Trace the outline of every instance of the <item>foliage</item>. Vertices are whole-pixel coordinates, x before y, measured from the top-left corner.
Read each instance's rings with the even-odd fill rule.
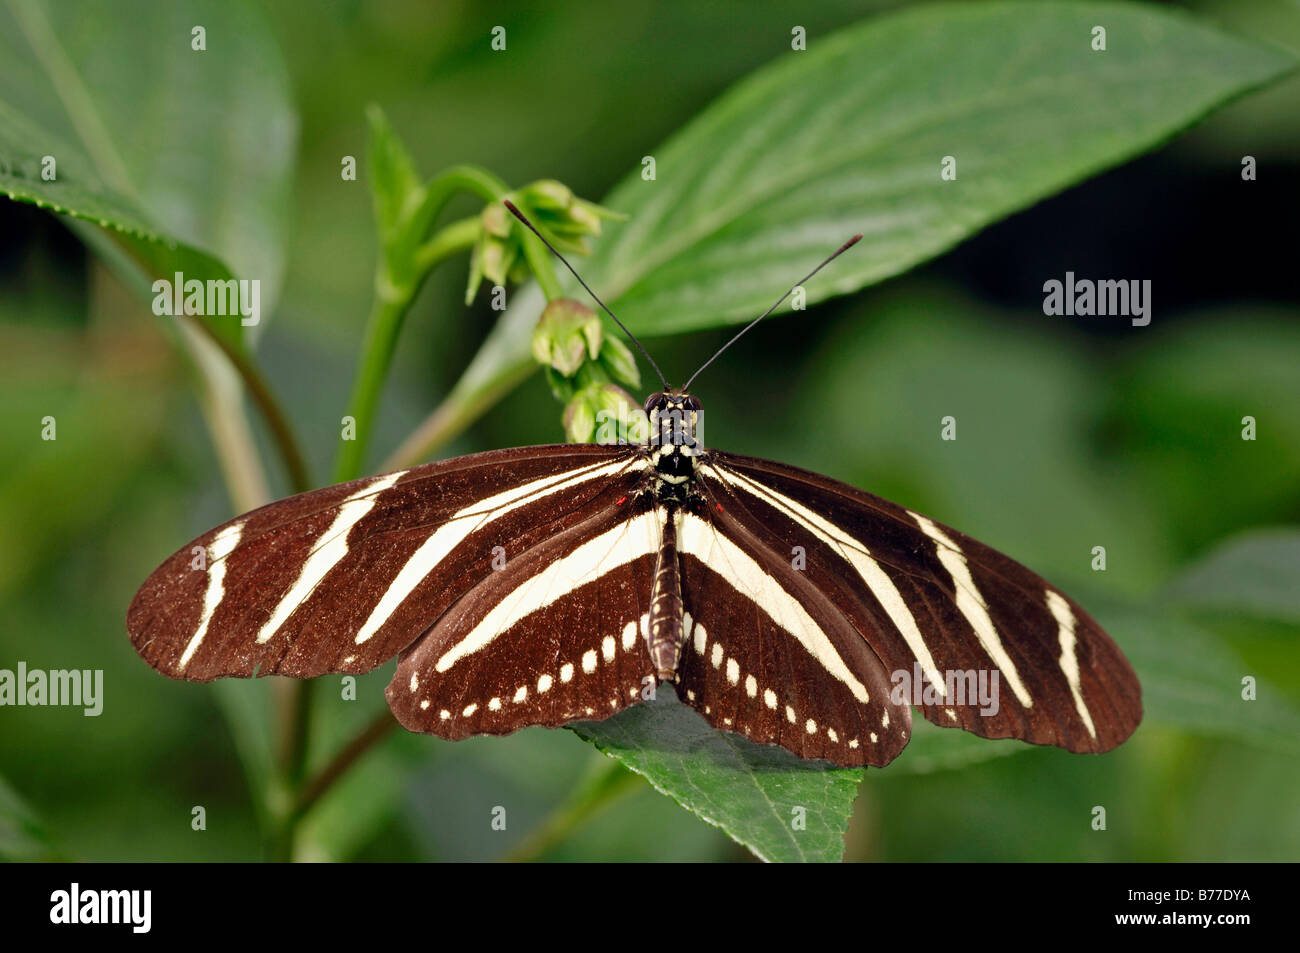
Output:
[[[358,356],[350,406],[361,440],[338,443],[337,479],[376,467],[368,452],[405,426],[412,431],[387,462],[413,462],[451,443],[540,442],[554,433],[560,409],[536,399],[534,332],[545,301],[577,294],[533,239],[500,214],[510,193],[569,251],[591,250],[583,274],[637,334],[664,337],[748,320],[854,230],[867,239],[806,291],[809,305],[898,275],[1033,203],[1157,146],[1222,104],[1284,76],[1293,59],[1182,14],[1139,4],[932,3],[811,36],[806,53],[773,48],[766,64],[702,111],[661,117],[652,180],[634,160],[649,140],[632,110],[610,106],[605,137],[633,168],[598,207],[544,175],[603,186],[612,164],[572,153],[570,100],[535,91],[535,123],[510,133],[448,105],[461,99],[484,112],[522,95],[539,40],[514,33],[518,61],[434,51],[445,75],[417,96],[439,122],[371,110],[363,168],[372,188],[377,252],[373,282],[353,260],[369,209],[338,173],[338,151],[359,153],[361,103],[372,96],[401,105],[417,94],[351,39],[367,32],[407,64],[424,49],[359,12],[321,26],[320,49],[287,10],[266,21],[253,2],[78,6],[7,0],[0,7],[0,193],[62,214],[96,257],[89,306],[0,283],[11,354],[40,360],[4,381],[14,462],[0,486],[0,593],[17,596],[5,645],[34,664],[105,667],[113,690],[140,700],[132,714],[111,705],[95,726],[101,749],[75,761],[69,737],[86,725],[59,712],[22,713],[0,749],[0,848],[7,856],[174,857],[237,858],[256,851],[251,815],[302,857],[447,855],[452,818],[506,783],[546,835],[463,848],[472,856],[701,856],[719,845],[660,806],[620,765],[765,859],[828,860],[869,851],[848,821],[862,772],[829,770],[713,730],[670,698],[574,730],[611,758],[585,776],[563,732],[451,745],[393,736],[308,804],[300,800],[382,703],[383,672],[361,679],[354,704],[327,678],[311,693],[224,682],[211,695],[161,682],[133,658],[116,621],[134,585],[170,544],[223,518],[212,470],[221,469],[237,509],[312,483],[307,462],[337,444],[338,379]],[[1230,426],[1245,412],[1277,409],[1263,440],[1297,432],[1294,374],[1252,379],[1260,364],[1294,368],[1300,345],[1263,314],[1258,339],[1175,326],[1154,354],[1135,344],[1102,355],[1057,332],[1004,333],[1008,314],[915,280],[825,314],[833,338],[769,329],[788,401],[748,420],[733,395],[748,390],[742,352],[711,372],[716,422],[733,416],[735,443],[860,483],[957,524],[1085,593],[1140,670],[1149,720],[1132,745],[1159,754],[1152,767],[1125,750],[1095,761],[1098,786],[1208,751],[1252,771],[1296,747],[1298,546],[1293,528],[1260,530],[1183,569],[1202,539],[1187,539],[1182,519],[1206,506],[1216,472],[1238,477],[1250,492],[1215,512],[1222,527],[1294,522],[1295,454],[1264,475]],[[216,454],[204,449],[177,403],[147,323],[151,280],[181,271],[194,278],[259,277],[271,331],[227,319],[155,320],[185,353]],[[887,806],[915,773],[970,779],[975,795],[1057,755],[920,725],[907,751],[867,792]],[[611,382],[636,383],[631,355],[610,326],[577,331],[589,348],[571,369],[568,349],[546,349],[571,439]],[[473,356],[453,343],[469,333],[461,273],[437,265],[468,252],[470,288],[529,277]],[[132,767],[94,805],[68,794],[78,777],[101,777],[120,756]],[[971,428],[954,449],[915,438],[955,406]],[[193,845],[187,822],[190,803],[207,803],[227,834]],[[57,457],[43,458],[27,431],[47,411],[61,420]],[[1080,556],[1100,536],[1124,567],[1099,581]],[[547,75],[586,91],[600,57]],[[77,501],[50,519],[32,520],[29,502],[42,487],[48,499]],[[1181,437],[1217,448],[1190,480]],[[83,310],[101,322],[96,351],[81,346]],[[1104,427],[1139,456],[1110,453],[1094,437]],[[475,433],[466,428],[518,387],[521,393]],[[1111,47],[1099,54],[1087,42],[1094,23],[1105,23]],[[280,763],[277,718],[300,747]],[[234,759],[244,764],[252,800],[229,782]],[[1259,675],[1260,700],[1242,703],[1243,675]],[[1207,419],[1229,431],[1231,454],[1207,434]],[[204,23],[209,51],[191,51],[192,23]],[[210,732],[213,705],[227,717],[229,737]],[[1191,834],[1173,831],[1163,849],[1176,857]],[[925,855],[922,833],[890,856]],[[487,154],[503,177],[460,162]],[[305,374],[299,354],[321,354],[321,373]],[[83,490],[82,471],[99,459],[99,483]],[[41,179],[44,155],[58,156],[58,178]],[[1207,803],[1234,803],[1223,786],[1206,789]],[[374,290],[366,333],[353,320]],[[957,179],[940,178],[943,157],[956,158]],[[1140,842],[1128,838],[1113,856],[1134,856]],[[262,472],[268,446],[284,469]],[[470,195],[476,205],[438,227]],[[351,56],[340,76],[330,50]],[[123,353],[156,355],[132,368]],[[444,400],[418,425],[433,394]],[[449,169],[425,180],[418,166]]]

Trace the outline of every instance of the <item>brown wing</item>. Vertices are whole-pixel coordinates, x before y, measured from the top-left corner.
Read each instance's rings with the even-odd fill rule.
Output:
[[[961,727],[989,738],[1013,737],[1079,752],[1108,751],[1128,738],[1142,718],[1139,682],[1125,656],[1080,605],[1012,559],[958,532],[897,505],[822,476],[771,462],[712,452],[700,469],[701,481],[745,528],[790,562],[802,552],[802,574],[838,608],[889,670],[893,683],[937,725]],[[918,693],[912,692],[919,672],[924,676]]]
[[[306,678],[331,672],[365,672],[398,654],[432,626],[460,597],[493,572],[493,558],[512,559],[575,526],[642,483],[642,456],[629,448],[563,445],[514,449],[467,456],[300,494],[247,513],[199,537],[166,560],[139,589],[127,613],[127,626],[136,649],[147,662],[167,676],[197,680],[272,673]]]
[[[678,668],[679,695],[717,728],[737,732],[757,742],[777,744],[802,757],[826,759],[842,765],[886,765],[904,748],[910,735],[911,713],[907,705],[891,702],[888,671],[849,620],[814,581],[791,567],[790,561],[713,498],[699,514],[682,513],[679,534],[683,601],[687,612],[686,638]]]
[[[505,562],[467,591],[401,659],[386,694],[391,708],[405,728],[456,740],[480,733],[505,734],[530,725],[558,726],[574,720],[600,720],[640,700],[656,683],[644,637],[654,566],[661,536],[658,518],[647,497],[626,496],[559,534]]]

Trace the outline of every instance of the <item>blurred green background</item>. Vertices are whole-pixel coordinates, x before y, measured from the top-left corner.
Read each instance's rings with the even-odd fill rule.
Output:
[[[961,767],[905,763],[866,774],[848,838],[850,860],[1293,860],[1300,856],[1299,621],[1295,592],[1275,611],[1214,598],[1171,601],[1198,565],[1233,555],[1245,532],[1300,523],[1300,328],[1292,223],[1300,210],[1300,81],[1292,79],[1232,105],[1171,144],[1001,222],[923,268],[752,332],[700,381],[713,443],[828,473],[952,524],[1035,568],[1106,620],[1141,610],[1133,626],[1178,625],[1173,644],[1222,675],[1229,693],[1244,674],[1259,677],[1263,724],[1224,722],[1211,710],[1195,728],[1150,716],[1129,743],[1101,758],[1021,746]],[[93,860],[235,860],[261,856],[256,807],[241,764],[259,762],[257,723],[269,719],[269,681],[201,686],[166,681],[136,658],[122,622],[135,586],[179,544],[232,515],[217,460],[181,362],[151,317],[54,216],[28,205],[0,201],[0,438],[0,667],[103,668],[107,695],[100,718],[61,708],[0,709],[0,850],[12,857],[60,856]],[[514,184],[553,176],[595,200],[733,82],[789,48],[789,4],[569,3],[546,12],[529,3],[337,2],[267,5],[300,126],[282,301],[258,341],[258,357],[299,428],[318,476],[327,472],[371,294],[376,244],[367,185],[339,179],[340,156],[365,154],[365,104],[380,102],[426,175],[458,162],[480,163]],[[304,856],[339,859],[494,859],[516,850],[602,757],[569,732],[532,729],[508,738],[449,743],[397,733],[374,751],[309,821]],[[447,393],[494,321],[484,296],[466,311],[462,267],[438,270],[408,318],[372,451],[373,466]],[[561,860],[708,860],[749,855],[641,782],[540,855]],[[1152,278],[1156,319],[1144,330],[1117,319],[1044,317],[1041,282],[1064,274]],[[559,409],[536,374],[445,452],[560,440]],[[1300,4],[1262,1],[1189,4],[1227,30],[1300,50]],[[378,711],[392,664],[360,680],[357,702],[341,700],[334,677],[321,680],[318,760]],[[726,337],[718,331],[652,341],[652,352],[674,379],[698,366]],[[812,38],[896,4],[831,1],[798,12]],[[510,24],[510,56],[493,56],[486,40],[493,24]],[[509,805],[510,829],[493,832],[484,817],[491,804]],[[36,439],[45,413],[59,418],[57,446]],[[940,417],[958,415],[959,441],[937,440]],[[1258,157],[1259,182],[1240,181],[1241,155]],[[1090,809],[1108,805],[1109,830],[1092,831]],[[1090,571],[1092,546],[1108,548],[1107,572]],[[1240,440],[1242,416],[1258,418],[1258,440]],[[191,806],[207,808],[207,831],[191,831]],[[1278,557],[1296,559],[1295,537],[1279,536]]]

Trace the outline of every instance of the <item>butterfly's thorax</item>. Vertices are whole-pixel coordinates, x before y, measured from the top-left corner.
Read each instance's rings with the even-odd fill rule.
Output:
[[[702,451],[697,437],[700,420],[700,405],[697,399],[688,395],[660,394],[652,397],[647,404],[650,427],[648,451],[652,459],[656,475],[655,486],[656,499],[663,505],[685,506],[695,492],[693,484],[697,461]]]

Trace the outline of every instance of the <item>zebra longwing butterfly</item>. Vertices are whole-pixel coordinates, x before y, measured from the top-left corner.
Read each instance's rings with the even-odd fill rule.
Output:
[[[649,397],[650,440],[643,444],[534,446],[469,455],[301,494],[249,512],[201,536],[166,560],[141,587],[128,610],[127,626],[139,655],[167,676],[202,681],[231,676],[364,673],[398,656],[386,698],[402,726],[448,739],[605,718],[642,700],[645,689],[666,681],[716,728],[842,765],[886,765],[906,746],[914,704],[928,720],[991,738],[1012,737],[1080,752],[1105,752],[1127,739],[1141,719],[1140,685],[1123,653],[1081,606],[1009,557],[913,511],[815,473],[700,446],[694,438],[701,408],[688,383]],[[997,675],[995,705],[972,690],[977,674]],[[926,684],[924,695],[898,694],[899,672]]]

